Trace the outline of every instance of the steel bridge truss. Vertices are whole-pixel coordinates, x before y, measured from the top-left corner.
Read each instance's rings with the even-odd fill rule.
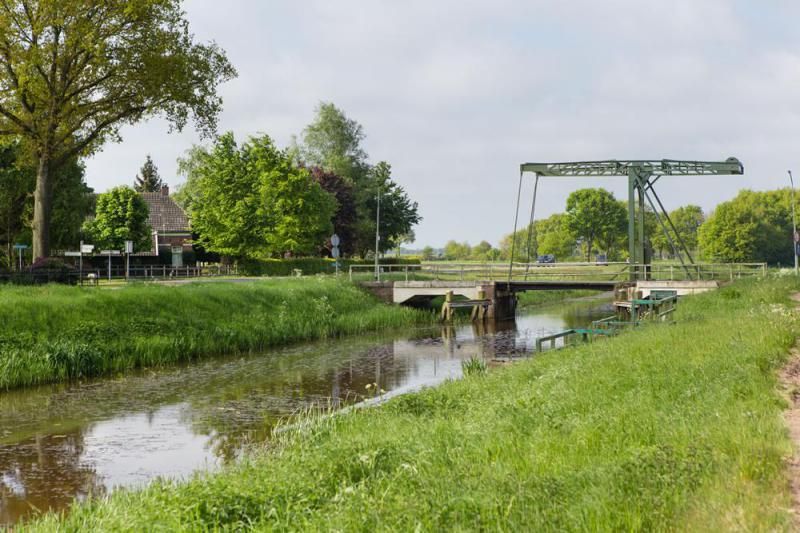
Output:
[[[671,160],[618,160],[548,163],[525,163],[520,166],[520,178],[517,200],[509,277],[513,268],[522,184],[524,173],[535,173],[535,183],[530,215],[527,248],[527,262],[530,263],[534,230],[534,219],[538,182],[541,177],[603,177],[620,176],[628,178],[628,233],[630,262],[634,265],[642,264],[641,271],[632,268],[631,279],[647,279],[651,257],[645,251],[645,217],[646,205],[651,209],[673,252],[679,259],[688,276],[692,276],[688,264],[694,265],[694,261],[689,250],[668,214],[653,185],[663,176],[703,176],[744,175],[744,167],[738,159],[732,157],[722,162]]]

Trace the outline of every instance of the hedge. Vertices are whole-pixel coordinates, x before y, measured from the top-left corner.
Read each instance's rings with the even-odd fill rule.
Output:
[[[303,275],[330,274],[335,271],[335,263],[333,259],[327,258],[294,258],[290,259],[246,260],[238,262],[237,266],[239,274],[254,276],[292,276],[295,270],[301,270]],[[388,265],[420,265],[419,259],[393,258],[382,258],[379,264]],[[370,265],[374,262],[370,260],[345,259],[340,261],[340,269],[345,272],[351,265]]]

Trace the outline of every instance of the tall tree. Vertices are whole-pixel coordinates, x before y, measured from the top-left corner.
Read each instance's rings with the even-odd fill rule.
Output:
[[[164,184],[159,174],[157,166],[154,163],[150,155],[148,154],[145,162],[141,168],[134,181],[134,189],[138,192],[158,192]]]
[[[33,210],[33,194],[35,186],[36,169],[31,166],[23,155],[20,144],[15,141],[0,144],[0,236],[0,241],[8,257],[14,243],[31,244],[31,221]],[[72,159],[54,173],[53,220],[52,244],[57,249],[75,248],[80,238],[80,228],[85,220],[93,211],[94,191],[84,182],[84,166],[76,159]]]
[[[134,248],[135,252],[151,250],[152,246],[151,228],[147,225],[148,213],[148,207],[141,195],[128,186],[119,186],[97,196],[95,218],[85,224],[85,231],[98,248],[113,250],[123,250],[126,239],[134,242]]]
[[[317,107],[315,119],[303,132],[301,145],[294,149],[300,159],[342,177],[353,185],[356,203],[356,230],[355,249],[362,257],[374,249],[377,208],[377,195],[381,195],[381,232],[380,251],[384,252],[393,248],[421,221],[417,203],[412,201],[402,187],[391,179],[391,166],[384,161],[372,166],[367,162],[367,155],[361,145],[365,137],[362,126],[354,120],[347,117],[342,110],[331,103],[322,103]]]
[[[198,241],[206,250],[236,258],[260,258],[275,257],[287,252],[298,254],[314,254],[333,230],[331,220],[336,208],[336,200],[319,185],[305,168],[298,168],[284,150],[279,150],[268,136],[252,138],[239,148],[231,132],[221,136],[210,150],[193,150],[190,155],[195,161],[184,161],[183,167],[193,169],[190,209],[193,229],[199,236]]]
[[[412,231],[414,226],[423,219],[418,212],[418,204],[410,199],[404,189],[391,178],[391,165],[382,161],[371,168],[363,185],[357,190],[358,208],[358,228],[357,239],[362,256],[374,249],[374,241],[377,218],[378,196],[380,196],[380,234],[379,251],[384,252],[398,246]]]
[[[566,221],[567,227],[571,233],[582,239],[585,247],[586,260],[590,261],[594,246],[598,243],[605,247],[606,252],[612,251],[615,243],[624,232],[626,217],[625,208],[614,198],[613,194],[604,189],[598,188],[596,189],[581,189],[570,194],[567,200]]]
[[[357,184],[365,178],[368,169],[367,156],[361,145],[365,137],[362,126],[357,122],[347,117],[344,112],[332,103],[322,102],[317,107],[314,121],[305,128],[302,137],[302,145],[299,149],[300,156],[306,163],[321,167]]]
[[[37,167],[33,222],[33,246],[35,259],[50,253],[53,185],[52,173],[77,156],[90,154],[108,140],[118,140],[120,127],[156,115],[163,116],[180,131],[192,116],[202,135],[214,132],[221,105],[216,89],[220,83],[235,76],[235,71],[216,44],[195,43],[181,7],[181,0],[7,0],[0,3],[0,135],[19,136]]]
[[[788,264],[793,260],[792,228],[791,219],[791,195],[788,189],[760,192],[743,190],[732,200],[719,204],[714,211],[700,227],[698,236],[699,244],[704,256],[712,260],[730,262],[759,261]]]
[[[332,221],[333,230],[340,237],[341,243],[339,247],[343,255],[352,255],[356,250],[356,235],[357,209],[354,188],[351,182],[332,172],[325,171],[320,167],[313,167],[310,171],[313,179],[338,202]]]
[[[687,248],[691,251],[697,250],[698,245],[698,233],[700,226],[705,222],[705,216],[700,206],[694,205],[688,205],[677,208],[670,213],[670,217],[677,231]]]

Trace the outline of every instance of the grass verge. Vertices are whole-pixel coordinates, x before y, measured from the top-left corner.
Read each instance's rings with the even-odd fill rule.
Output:
[[[177,286],[134,285],[115,290],[92,290],[54,285],[42,287],[0,287],[0,389],[124,372],[133,368],[157,366],[191,360],[208,355],[259,351],[269,346],[338,335],[359,333],[432,321],[430,315],[380,303],[351,284],[332,279],[307,279],[238,283],[196,283]]]
[[[798,288],[795,280],[750,281],[681,301],[677,324],[647,326],[619,337],[570,350],[547,353],[529,361],[392,400],[378,409],[358,409],[281,433],[275,445],[218,474],[200,475],[185,483],[159,481],[142,491],[119,491],[106,500],[79,504],[68,516],[49,515],[20,530],[192,530],[253,528],[287,530],[593,530],[782,530],[791,528],[789,491],[783,462],[791,448],[779,413],[786,405],[776,391],[776,373],[800,329],[797,317],[786,304],[789,292]]]

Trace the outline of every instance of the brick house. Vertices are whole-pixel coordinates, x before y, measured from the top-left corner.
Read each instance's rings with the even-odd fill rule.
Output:
[[[192,235],[188,216],[184,211],[169,195],[169,187],[164,185],[159,192],[146,192],[140,193],[147,205],[149,210],[148,223],[152,230],[152,249],[148,252],[143,252],[136,255],[162,258],[161,263],[168,263],[174,266],[183,266],[192,254]]]

